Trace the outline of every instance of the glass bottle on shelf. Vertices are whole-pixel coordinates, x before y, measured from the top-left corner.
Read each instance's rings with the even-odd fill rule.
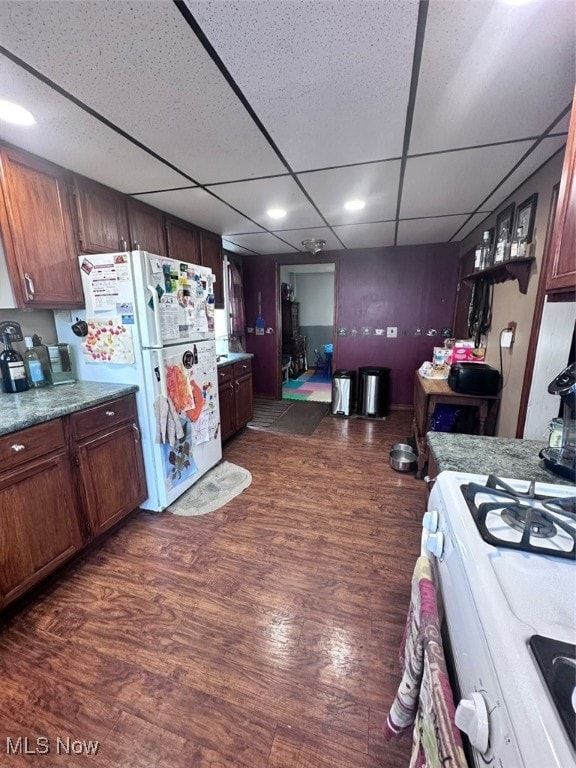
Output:
[[[26,369],[24,361],[22,357],[12,346],[9,333],[4,333],[2,337],[3,338],[4,348],[0,353],[0,370],[5,393],[14,393],[26,391],[29,388],[26,374]]]
[[[510,254],[510,259],[513,260],[514,259],[525,258],[527,249],[526,239],[523,234],[523,227],[518,227],[516,231],[516,236],[514,240],[511,245]]]
[[[492,262],[491,255],[491,240],[489,231],[484,231],[483,234],[481,244],[481,269],[486,269],[491,266]]]
[[[24,355],[24,359],[26,368],[28,383],[30,388],[39,388],[48,386],[49,382],[46,378],[40,357],[33,345],[32,337],[25,337],[25,341],[26,349]]]
[[[498,264],[508,260],[509,256],[510,246],[509,233],[507,228],[503,227],[499,235],[495,251],[494,260],[494,264]]]

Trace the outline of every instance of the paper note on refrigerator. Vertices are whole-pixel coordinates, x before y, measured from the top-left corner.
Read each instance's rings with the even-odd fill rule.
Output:
[[[100,319],[88,319],[88,335],[82,340],[83,356],[86,363],[134,364],[135,360],[131,326],[120,322],[118,318]]]

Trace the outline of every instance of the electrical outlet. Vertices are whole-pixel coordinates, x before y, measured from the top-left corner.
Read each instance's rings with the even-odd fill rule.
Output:
[[[508,324],[507,329],[512,332],[511,345],[514,343],[517,326],[517,323],[514,321],[509,321]]]
[[[387,327],[386,332],[387,339],[388,338],[397,338],[397,327]]]
[[[500,344],[501,348],[511,348],[514,342],[517,325],[516,321],[509,321],[507,328],[502,331],[500,337]]]

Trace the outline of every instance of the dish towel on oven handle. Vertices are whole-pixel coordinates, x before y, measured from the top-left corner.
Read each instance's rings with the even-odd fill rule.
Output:
[[[400,652],[400,658],[403,674],[398,691],[384,726],[384,735],[387,740],[405,732],[413,726],[410,768],[467,768],[467,762],[463,751],[460,733],[454,722],[455,708],[442,647],[436,592],[429,558],[422,556],[417,560],[412,580],[410,606]]]

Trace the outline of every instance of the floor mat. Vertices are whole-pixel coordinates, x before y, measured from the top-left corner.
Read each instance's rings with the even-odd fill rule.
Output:
[[[248,470],[230,462],[223,461],[211,469],[187,491],[168,507],[166,512],[183,516],[198,516],[214,511],[230,501],[248,487],[252,481],[252,475]]]
[[[277,419],[268,429],[270,432],[298,435],[312,435],[324,417],[328,414],[329,408],[328,404],[323,402],[293,402],[286,412]]]
[[[292,406],[292,402],[255,398],[253,404],[253,419],[248,423],[248,427],[267,428],[272,424],[284,413]]]
[[[313,374],[315,369],[311,369],[296,379],[287,381],[283,383],[282,394],[282,398],[286,400],[309,401],[323,403],[331,403],[331,378]]]

